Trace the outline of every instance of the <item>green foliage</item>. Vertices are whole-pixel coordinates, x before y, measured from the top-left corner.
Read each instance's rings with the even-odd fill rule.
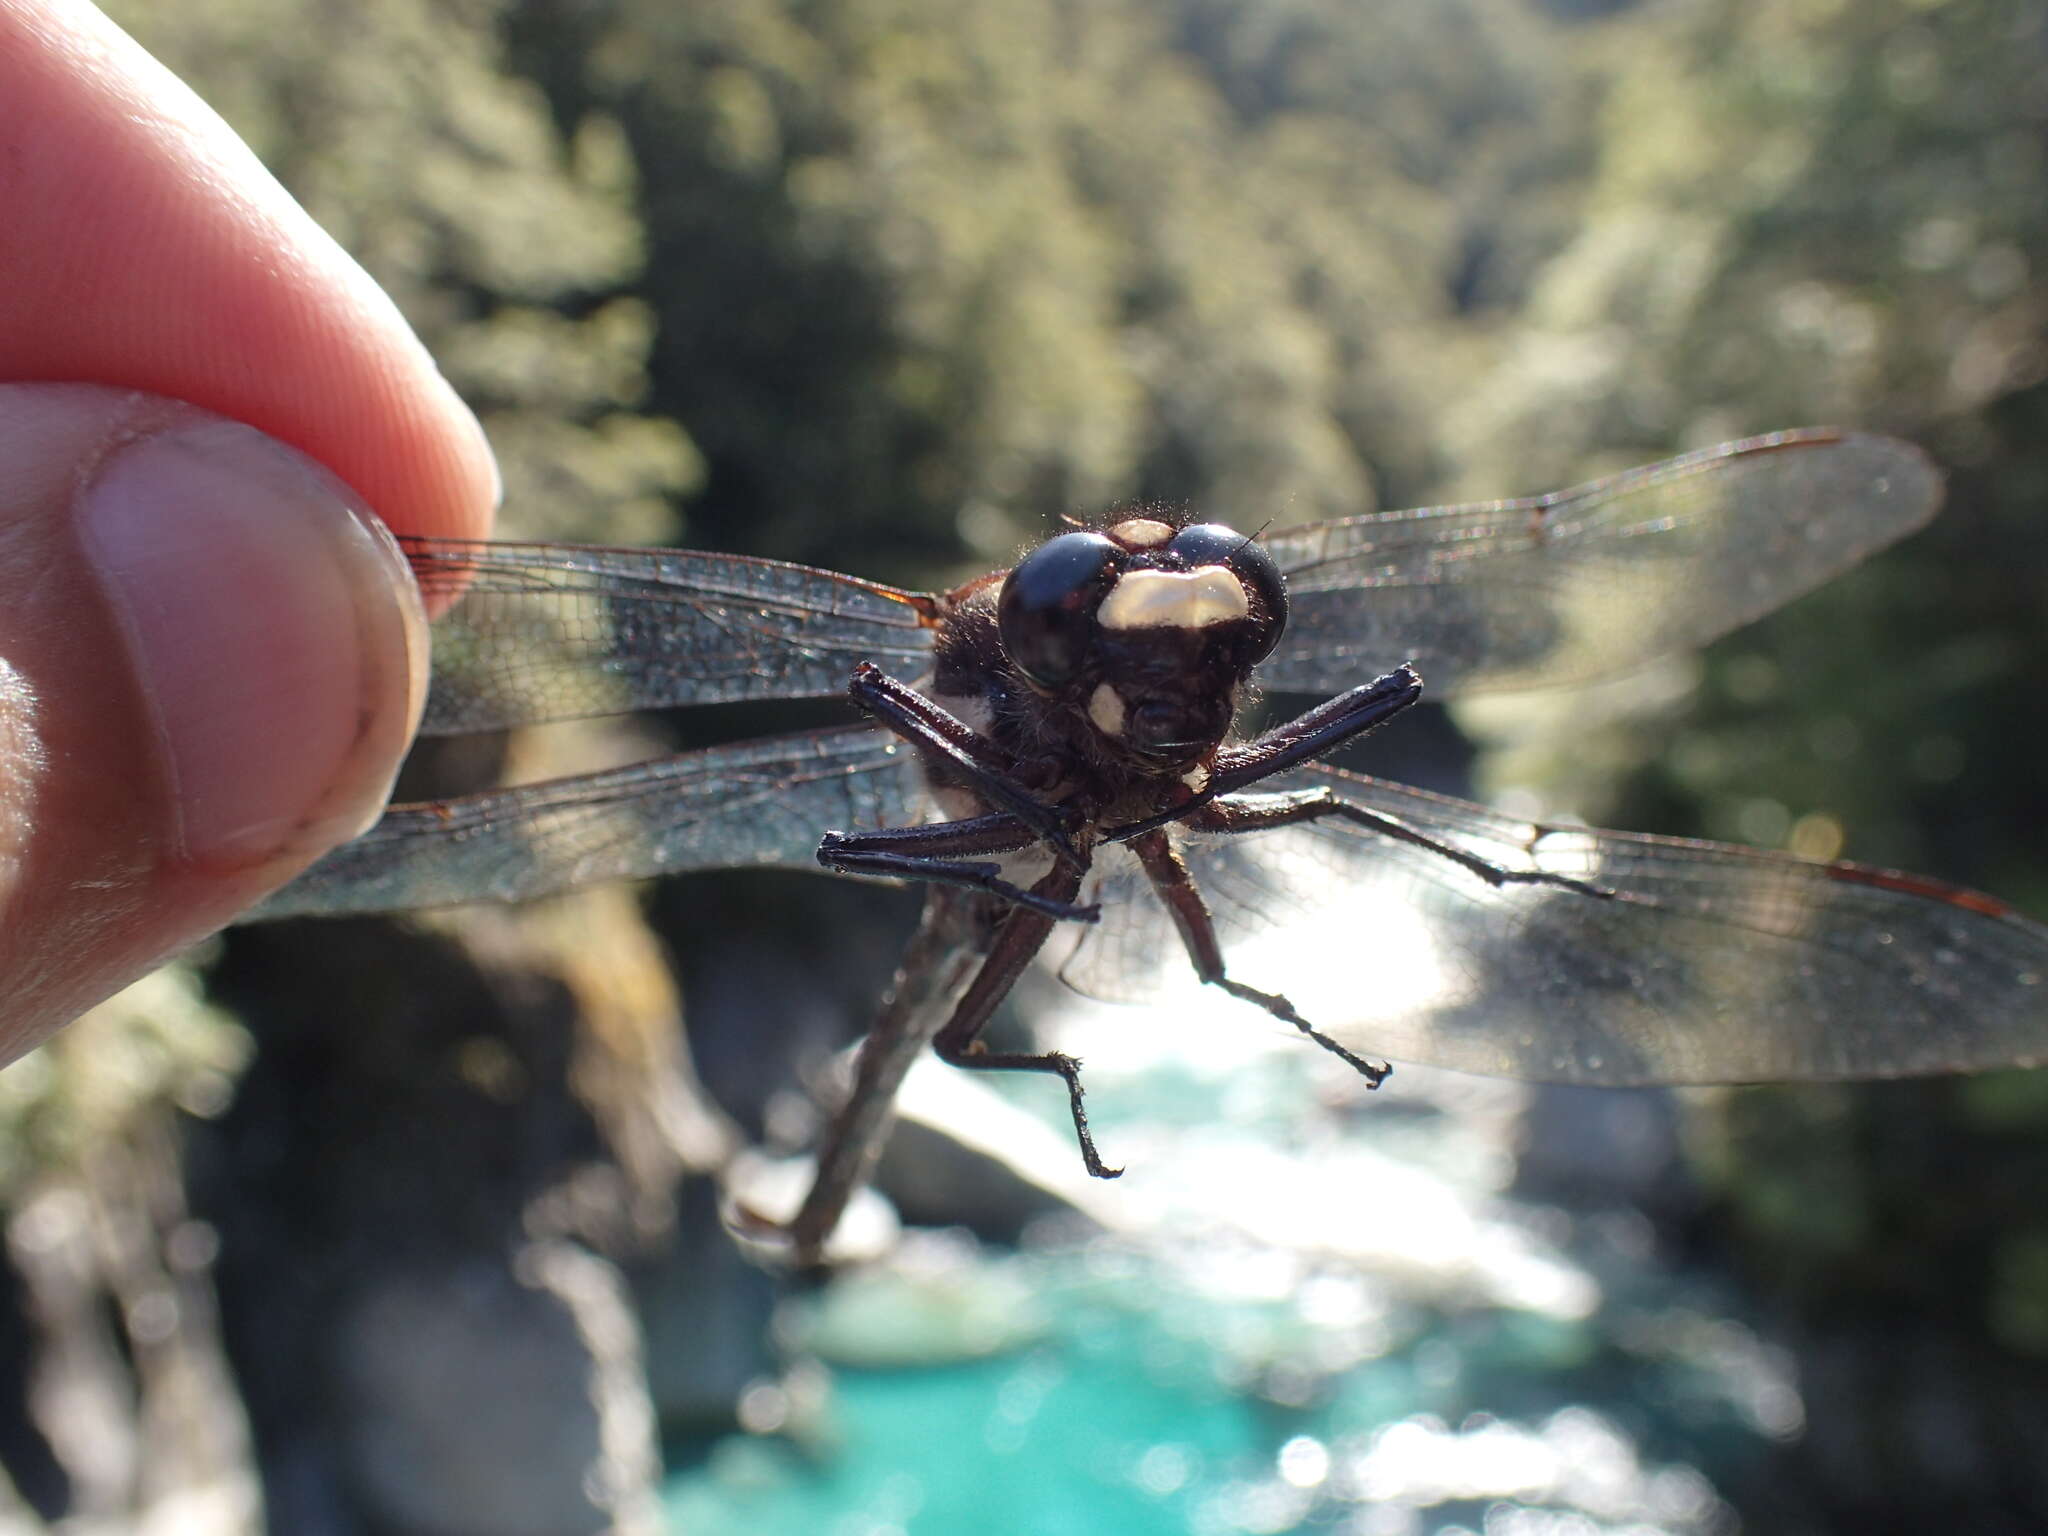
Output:
[[[634,541],[672,534],[672,499],[695,485],[702,467],[686,437],[671,423],[626,424],[642,405],[651,335],[648,310],[630,296],[646,264],[635,164],[617,125],[592,112],[564,126],[539,85],[511,68],[501,36],[513,7],[490,0],[401,0],[367,7],[312,5],[293,0],[201,0],[172,9],[115,2],[108,10],[214,105],[306,207],[393,296],[458,389],[480,412],[505,465],[509,531]]]
[[[889,0],[796,8],[758,0],[709,8],[620,0],[605,6],[527,9],[514,29],[546,71],[558,117],[616,119],[643,170],[649,301],[659,316],[654,401],[686,423],[709,464],[705,494],[691,507],[690,541],[786,553],[908,576],[1005,557],[1055,516],[1134,496],[1194,500],[1250,522],[1354,511],[1375,505],[1380,482],[1420,488],[1437,472],[1430,422],[1475,352],[1454,321],[1474,249],[1521,254],[1557,217],[1511,218],[1528,173],[1568,166],[1576,95],[1543,89],[1544,36],[1513,5],[1474,0],[1364,25],[1348,6],[1237,7]],[[1517,280],[1503,260],[1480,286],[1498,302]]]
[[[106,1148],[137,1133],[140,1126],[169,1107],[210,1115],[224,1106],[249,1053],[249,1038],[233,1020],[204,1001],[196,974],[189,965],[175,964],[150,975],[83,1017],[37,1051],[0,1073],[0,1188],[16,1199],[37,1178],[54,1173],[81,1176],[97,1166]]]
[[[1994,1334],[2001,1343],[2019,1353],[2037,1358],[2048,1356],[2048,1230],[2036,1230],[2013,1234],[2002,1244],[1992,1278],[1990,1322]]]

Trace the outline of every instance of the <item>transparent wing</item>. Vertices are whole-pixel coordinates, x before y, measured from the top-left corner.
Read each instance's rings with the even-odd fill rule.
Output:
[[[931,646],[931,599],[845,575],[762,559],[679,550],[414,539],[402,542],[425,590],[461,592],[461,599],[433,626],[433,676],[423,734],[459,734],[539,721],[621,713],[641,708],[839,694],[861,660],[912,676],[922,671]]]
[[[1539,828],[1464,802],[1336,770],[1309,770],[1272,781],[1274,790],[1324,785],[1344,798],[1504,866],[1570,875],[1617,891],[1612,901],[1536,886],[1493,888],[1445,858],[1335,819],[1227,838],[1184,835],[1183,849],[1216,920],[1233,978],[1289,997],[1306,1018],[1365,1053],[1494,1075],[1585,1084],[1710,1083],[1903,1076],[2048,1062],[2048,930],[1987,897],[1907,875],[1720,845],[1594,830]],[[1090,995],[1131,1000],[1184,960],[1170,923],[1124,853],[1089,898],[1105,902],[1105,924],[1082,934],[1060,974]]]
[[[1312,692],[1338,689],[1413,660],[1433,696],[1561,684],[1626,671],[1656,656],[1696,647],[1791,600],[1929,521],[1941,500],[1940,474],[1916,447],[1878,436],[1811,428],[1727,444],[1563,492],[1523,500],[1362,516],[1274,532],[1261,540],[1288,580],[1290,613],[1286,636],[1258,673],[1267,687]]]
[[[391,911],[483,900],[520,901],[588,884],[698,869],[767,865],[815,870],[818,840],[825,829],[866,830],[920,821],[926,794],[915,754],[898,740],[870,727],[858,726],[749,741],[597,773],[429,803],[394,806],[362,837],[335,850],[251,914],[248,921],[301,915]]]

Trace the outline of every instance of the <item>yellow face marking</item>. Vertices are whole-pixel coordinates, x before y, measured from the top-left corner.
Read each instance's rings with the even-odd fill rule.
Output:
[[[1155,519],[1140,518],[1123,521],[1109,529],[1109,537],[1132,549],[1149,548],[1168,542],[1176,531],[1172,525]]]
[[[1098,620],[1105,629],[1118,630],[1167,627],[1200,628],[1249,616],[1249,603],[1244,588],[1235,575],[1222,566],[1211,566],[1184,573],[1149,570],[1128,571],[1115,585],[1099,607]]]
[[[1182,782],[1190,791],[1199,794],[1207,788],[1210,776],[1208,770],[1198,763],[1182,776]]]
[[[1099,684],[1090,697],[1087,711],[1090,722],[1106,737],[1121,738],[1127,712],[1123,700],[1107,683]]]

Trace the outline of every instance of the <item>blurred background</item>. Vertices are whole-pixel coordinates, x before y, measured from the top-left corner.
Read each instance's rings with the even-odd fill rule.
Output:
[[[802,1289],[747,1266],[717,1224],[710,1176],[744,1146],[802,1147],[820,1074],[865,1025],[917,908],[914,894],[794,876],[727,876],[419,919],[244,928],[112,1002],[0,1079],[7,1261],[0,1276],[0,1459],[15,1489],[0,1529],[362,1533],[1349,1533],[2040,1532],[2048,1520],[2048,1073],[1891,1085],[1674,1094],[1541,1091],[1403,1068],[1375,1102],[1255,1021],[1078,1008],[1048,981],[1022,988],[1017,1012],[1086,1055],[1105,1154],[1154,1171],[1119,1207],[1068,1190],[1062,1106],[1029,1085],[966,1101],[921,1075],[883,1171],[868,1265]],[[1949,470],[1949,505],[1932,530],[1711,652],[1589,701],[1548,696],[1442,714],[1376,738],[1369,771],[1626,828],[1845,855],[1981,887],[2048,917],[2048,526],[2048,11],[2029,0],[1438,0],[1426,6],[1339,0],[182,0],[112,14],[201,92],[397,300],[488,428],[506,470],[509,535],[746,550],[929,588],[1008,562],[1057,518],[1138,496],[1245,525],[1546,490],[1727,437],[1812,422],[1881,429],[1919,441]],[[422,752],[415,794],[564,770],[626,749],[563,733]],[[704,710],[647,726],[639,751],[833,719],[828,706]]]

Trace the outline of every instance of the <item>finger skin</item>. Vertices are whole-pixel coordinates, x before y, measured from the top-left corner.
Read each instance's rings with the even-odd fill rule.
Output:
[[[486,533],[499,488],[483,434],[384,295],[276,184],[216,115],[98,12],[77,0],[0,0],[0,1061],[20,1053],[79,1012],[222,924],[374,814],[414,720],[421,661],[416,600],[398,567],[364,551],[364,506],[400,532],[475,538]],[[247,484],[218,479],[222,557],[257,576],[181,608],[180,582],[150,584],[151,557],[189,576],[209,498],[163,496],[165,526],[155,528],[150,484],[127,485],[125,547],[158,546],[132,567],[101,545],[90,515],[134,444],[192,429],[249,424],[315,462],[260,443],[239,445]],[[189,631],[219,645],[164,643]]]
[[[485,533],[497,496],[495,469],[478,425],[380,289],[282,190],[215,113],[101,14],[78,0],[0,0],[0,374],[0,380],[86,380],[181,399],[255,426],[328,465],[399,532],[474,537]]]
[[[249,429],[168,400],[84,386],[0,385],[0,646],[0,1061],[12,1058],[88,1007],[225,922],[377,815],[425,694],[425,617],[402,557],[381,525],[331,473]],[[108,504],[131,516],[126,535],[108,536]],[[232,545],[215,528],[244,531]]]

